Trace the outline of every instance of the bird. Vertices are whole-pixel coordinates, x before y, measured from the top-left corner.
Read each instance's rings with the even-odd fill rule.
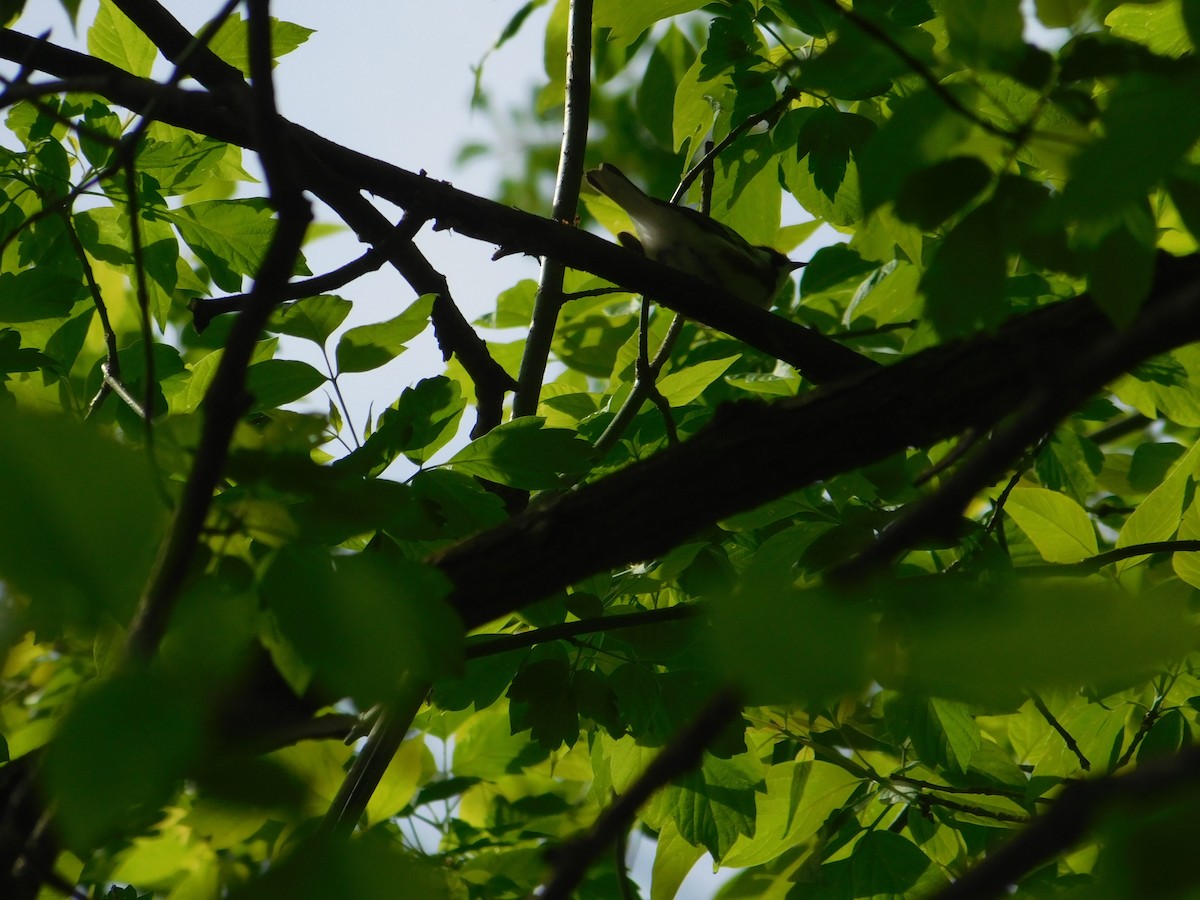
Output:
[[[768,309],[792,272],[806,264],[792,260],[772,247],[751,244],[733,229],[695,210],[663,201],[647,195],[615,166],[606,163],[586,173],[588,184],[612,200],[628,214],[637,232],[637,239],[625,232],[617,236],[622,245],[639,248],[648,258],[696,276],[757,307]]]

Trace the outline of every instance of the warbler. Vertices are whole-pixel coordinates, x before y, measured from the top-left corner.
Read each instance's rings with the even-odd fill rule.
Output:
[[[625,232],[617,236],[623,246],[637,246],[649,258],[697,276],[758,307],[768,308],[792,272],[806,264],[793,261],[772,247],[751,244],[733,229],[697,211],[648,196],[613,165],[604,164],[586,173],[586,179],[596,190],[610,198],[628,214],[637,231],[637,239]]]

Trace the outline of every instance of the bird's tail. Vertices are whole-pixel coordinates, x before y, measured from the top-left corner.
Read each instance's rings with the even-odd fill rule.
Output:
[[[622,173],[617,167],[607,163],[586,173],[586,179],[596,190],[610,198],[636,221],[652,218],[658,208],[658,202],[648,196]]]

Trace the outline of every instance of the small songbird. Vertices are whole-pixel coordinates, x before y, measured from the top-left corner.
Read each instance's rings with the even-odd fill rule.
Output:
[[[596,190],[610,198],[628,214],[638,232],[636,239],[624,232],[618,237],[623,245],[637,244],[648,258],[695,275],[756,306],[768,308],[792,272],[806,264],[793,261],[771,247],[751,244],[731,228],[695,210],[650,197],[635,185],[615,165],[603,164],[585,174],[586,179]]]

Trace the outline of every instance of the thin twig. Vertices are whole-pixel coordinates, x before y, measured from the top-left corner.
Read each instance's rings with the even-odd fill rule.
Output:
[[[365,811],[370,799],[404,739],[429,690],[429,684],[416,681],[406,675],[395,698],[381,709],[363,746],[342,783],[321,824],[321,831],[329,836],[344,837],[349,835]]]
[[[1162,553],[1200,552],[1200,540],[1168,540],[1142,543],[1112,549],[1078,562],[1068,563],[1049,563],[1022,567],[1016,570],[1018,575],[1035,577],[1048,576],[1058,576],[1066,574],[1087,574],[1098,570],[1109,564],[1134,557]]]
[[[824,4],[852,23],[863,32],[888,49],[926,83],[929,88],[946,106],[987,132],[1007,140],[1020,141],[1025,137],[1024,130],[1013,131],[997,126],[964,105],[937,77],[927,66],[913,55],[877,24],[853,9],[844,7],[835,0],[821,0]]]
[[[568,900],[594,861],[599,858],[616,839],[618,834],[630,827],[638,811],[660,788],[699,765],[706,747],[741,713],[741,700],[737,692],[727,689],[715,695],[694,719],[676,734],[629,789],[604,811],[585,834],[554,851],[554,871],[538,895],[539,900]]]
[[[1084,771],[1090,771],[1091,764],[1067,729],[1060,723],[1037,693],[1031,690],[1028,694],[1036,709],[1053,729],[1062,739],[1067,747],[1076,757]]]
[[[931,806],[938,806],[949,810],[1002,822],[1013,824],[1027,825],[1031,820],[1029,816],[1013,814],[974,805],[961,803],[931,794],[922,794],[918,801],[918,806],[925,809]]]
[[[568,223],[576,221],[587,140],[591,90],[592,24],[593,0],[571,0],[568,13],[567,51],[564,120],[552,216],[555,221]],[[562,288],[566,265],[556,257],[546,257],[543,262],[513,401],[513,417],[530,416],[536,413],[554,334],[563,302]]]
[[[698,617],[704,613],[704,608],[697,604],[683,604],[675,606],[594,618],[548,626],[519,633],[490,636],[485,639],[468,643],[465,654],[468,660],[507,652],[557,640],[565,640],[584,634],[605,633],[611,631],[642,627],[673,621],[680,621]]]
[[[1117,440],[1128,435],[1142,431],[1154,420],[1140,413],[1133,413],[1099,429],[1084,437],[1097,445],[1103,445]]]
[[[363,275],[381,268],[388,261],[387,248],[390,242],[377,246],[371,246],[362,255],[338,268],[312,278],[291,282],[285,292],[284,302],[316,296],[341,287]],[[252,296],[248,292],[214,299],[194,299],[190,305],[194,326],[198,332],[203,332],[216,316],[244,309]]]
[[[742,135],[761,122],[766,122],[773,125],[790,104],[801,92],[797,89],[789,87],[771,107],[748,117],[730,131],[721,141],[714,144],[710,141],[701,157],[684,175],[672,196],[670,202],[674,204],[680,203],[693,182],[704,173],[710,173],[715,160]],[[707,189],[711,197],[711,186]],[[707,215],[708,210],[706,202],[705,211]]]

